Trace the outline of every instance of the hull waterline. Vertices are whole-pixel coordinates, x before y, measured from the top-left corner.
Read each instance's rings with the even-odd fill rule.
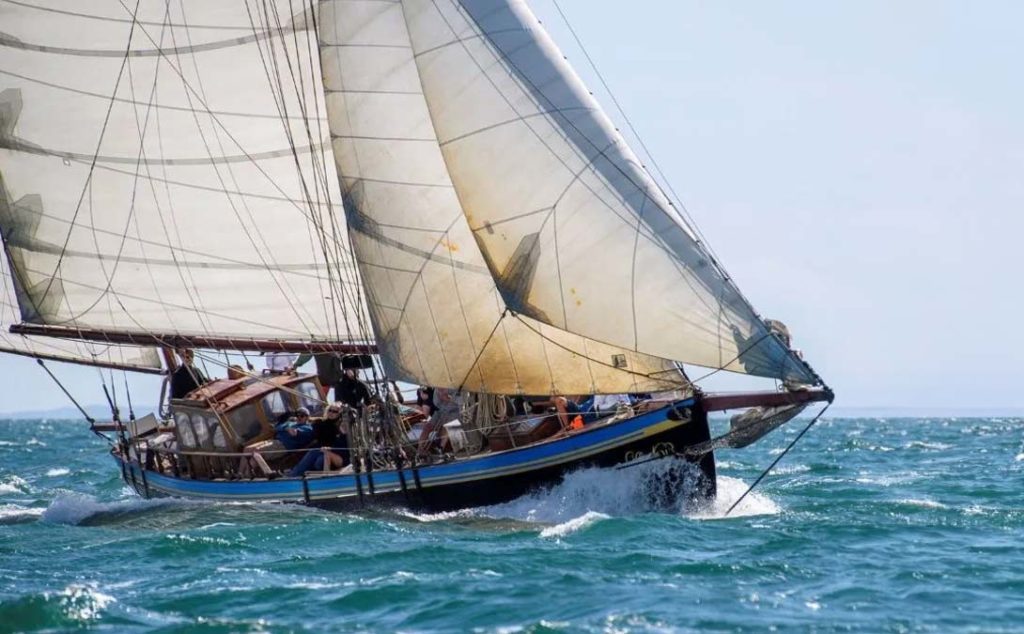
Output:
[[[115,454],[125,481],[144,497],[175,497],[224,501],[257,501],[301,503],[333,510],[346,510],[368,506],[400,505],[420,510],[441,511],[500,503],[560,482],[566,473],[585,467],[606,467],[677,453],[710,438],[706,414],[693,398],[613,423],[595,423],[581,431],[528,446],[428,466],[352,474],[313,475],[308,477],[250,481],[200,480],[180,478],[141,468],[136,461],[125,461]],[[709,452],[690,465],[679,464],[668,470],[653,502],[665,506],[714,497],[716,488],[714,455]]]

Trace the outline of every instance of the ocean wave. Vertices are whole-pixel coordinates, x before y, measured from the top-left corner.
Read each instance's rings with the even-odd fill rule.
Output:
[[[540,533],[540,537],[545,538],[560,538],[583,529],[601,520],[610,519],[610,516],[603,513],[589,511],[580,516],[544,529]]]
[[[950,449],[954,446],[953,445],[939,442],[919,441],[912,441],[904,445],[904,448],[909,449],[921,449],[937,451],[942,451]]]
[[[869,484],[887,487],[919,480],[923,477],[920,473],[914,472],[896,473],[888,475],[880,475],[861,472],[854,482],[861,484]]]
[[[51,502],[42,515],[42,520],[52,524],[89,525],[111,523],[151,511],[155,508],[177,505],[194,505],[198,502],[178,500],[149,500],[134,498],[111,501],[101,501],[90,495],[78,493],[64,493],[59,495]]]
[[[897,504],[929,509],[944,509],[949,508],[948,505],[926,498],[916,499],[918,498],[909,498],[907,499],[902,499],[896,500]]]
[[[16,524],[34,521],[40,517],[45,509],[41,508],[25,507],[13,504],[0,505],[0,525],[5,525]]]
[[[19,476],[11,475],[3,478],[0,482],[0,495],[7,494],[23,494],[29,492],[30,488],[28,482]]]
[[[798,464],[792,465],[777,467],[772,472],[777,475],[790,475],[800,473],[806,473],[811,471],[811,467],[807,465]]]
[[[99,590],[97,583],[72,583],[58,592],[47,591],[36,594],[25,595],[11,601],[6,601],[0,604],[0,615],[5,627],[11,627],[10,631],[45,630],[63,630],[92,625],[100,621],[108,608],[117,601],[114,597]]]
[[[70,469],[66,468],[53,468],[48,470],[45,474],[48,477],[58,477],[70,474]]]

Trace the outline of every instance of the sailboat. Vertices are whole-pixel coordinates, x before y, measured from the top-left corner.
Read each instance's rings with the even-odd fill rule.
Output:
[[[272,437],[276,419],[302,406],[323,410],[319,375],[242,373],[198,387],[154,417],[92,426],[112,434],[111,455],[125,480],[142,495],[299,502],[332,508],[395,502],[434,510],[495,503],[552,483],[581,466],[621,466],[658,457],[683,464],[672,495],[715,495],[715,449],[748,445],[815,402],[831,402],[833,393],[791,344],[786,326],[759,316],[680,210],[645,168],[523,0],[105,1],[80,4],[43,0],[4,0],[0,5],[0,227],[6,256],[3,351],[133,371],[173,372],[178,364],[172,349],[189,348],[235,354],[298,352],[339,358],[375,381],[375,404],[347,414],[352,453],[346,470],[238,478],[233,466],[252,444]],[[463,407],[427,456],[415,451],[416,416],[383,391],[393,380],[452,391]],[[514,397],[634,394],[620,407],[566,427],[556,412],[514,414]],[[688,376],[683,365],[764,377],[774,389],[736,394],[706,394]],[[708,413],[744,409],[728,433],[712,439]]]

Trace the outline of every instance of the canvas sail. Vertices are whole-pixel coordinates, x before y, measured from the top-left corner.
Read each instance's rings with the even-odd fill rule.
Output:
[[[162,365],[156,350],[152,348],[87,343],[11,334],[7,329],[13,324],[20,323],[20,312],[17,303],[13,281],[6,257],[0,254],[0,324],[0,352],[10,354],[82,364],[121,368],[129,370],[151,373],[162,372]]]
[[[300,2],[96,2],[71,4],[37,0],[0,3],[0,229],[13,266],[22,321],[112,331],[284,340],[361,340],[367,332],[356,275],[347,250],[339,193],[329,154],[315,37]]]
[[[345,199],[345,209],[379,346],[391,377],[437,386],[460,387],[479,392],[545,394],[553,393],[640,392],[673,389],[686,384],[672,362],[580,337],[525,316],[510,315],[475,241],[441,151],[422,90],[402,4],[377,0],[321,2],[319,21],[324,84],[335,160]]]
[[[634,155],[524,3],[517,0],[402,0],[403,16],[411,37],[416,71],[450,179],[481,250],[507,305],[517,312],[556,327],[626,348],[683,362],[756,375],[814,383],[818,381],[809,368],[772,333],[691,232]]]

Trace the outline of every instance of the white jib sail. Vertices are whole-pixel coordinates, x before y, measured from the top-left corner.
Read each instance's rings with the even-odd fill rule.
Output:
[[[665,390],[683,386],[683,379],[671,362],[595,342],[524,317],[505,314],[505,306],[471,232],[448,174],[423,96],[401,3],[382,0],[347,0],[343,2],[322,2],[319,16],[322,63],[333,147],[352,237],[379,346],[393,377],[410,381],[496,393],[563,394]]]
[[[816,382],[809,368],[770,332],[694,237],[523,2],[515,0],[402,0],[420,81],[450,177],[475,236],[507,304],[518,312],[568,331],[631,349],[688,363],[763,376]]]
[[[361,337],[359,293],[340,218],[340,197],[327,144],[316,39],[301,3],[241,1],[159,3],[109,0],[70,4],[35,0],[0,4],[0,225],[20,282],[19,297],[24,321],[104,330],[267,339],[335,340]]]

